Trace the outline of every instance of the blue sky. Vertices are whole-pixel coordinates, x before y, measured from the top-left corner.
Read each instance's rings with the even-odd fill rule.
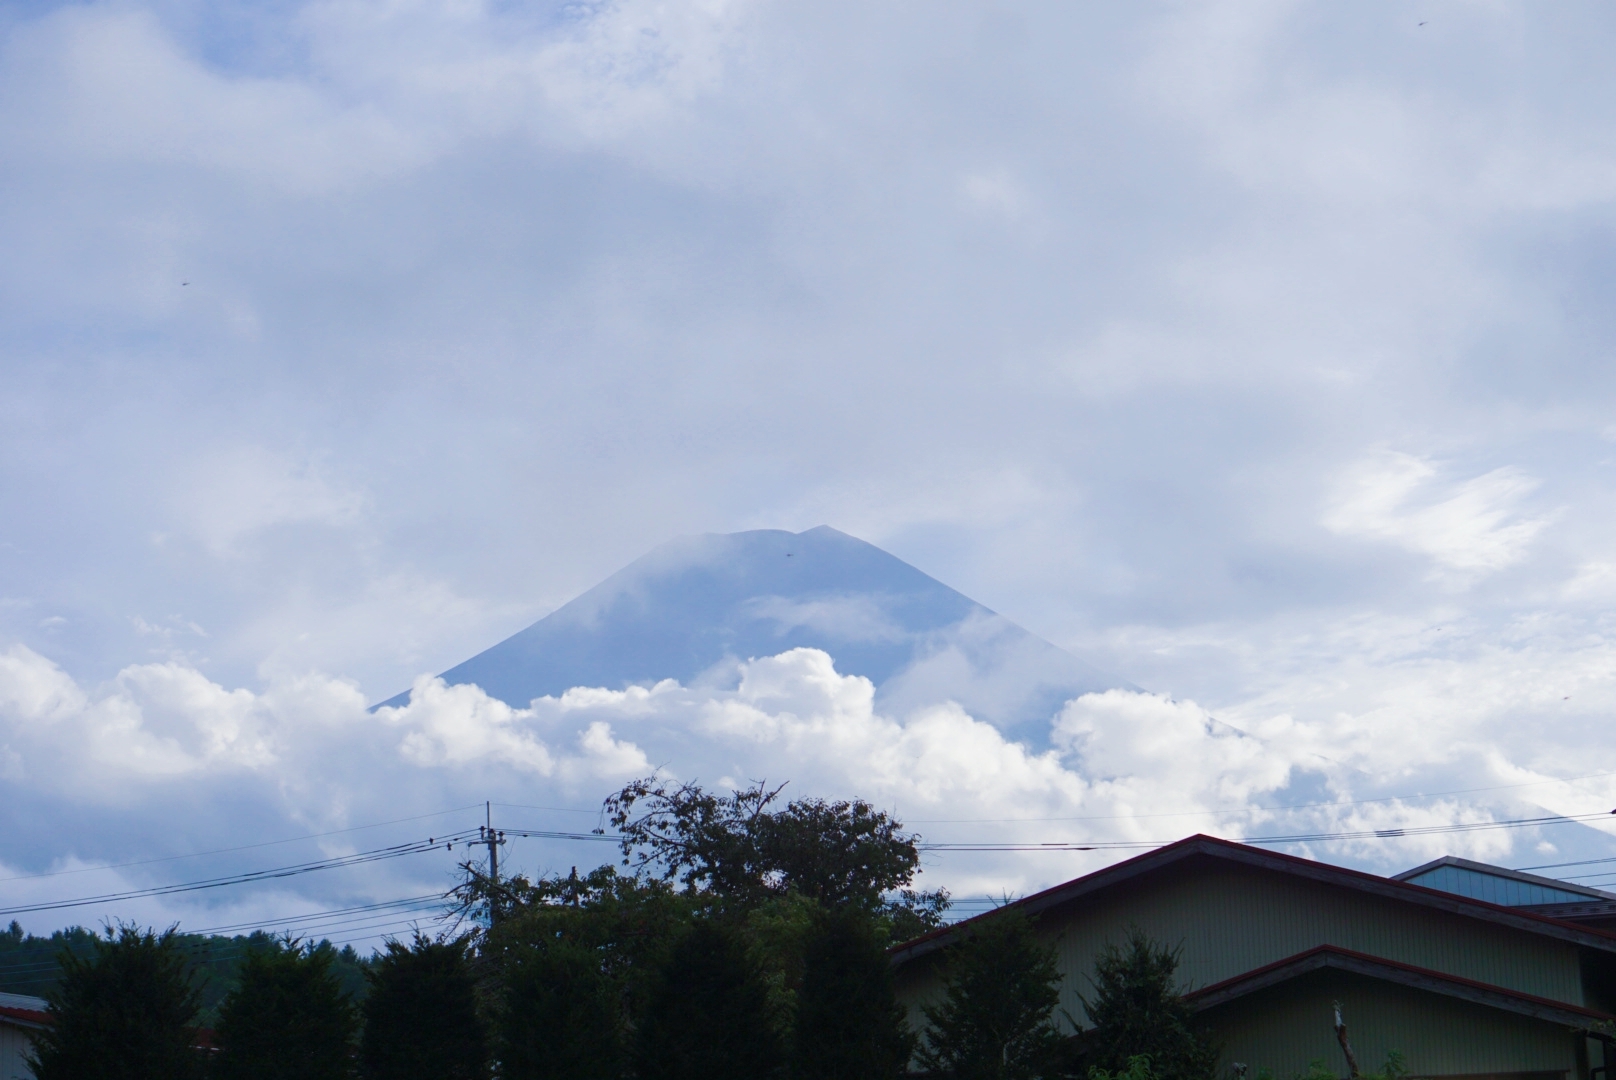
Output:
[[[1616,805],[1612,777],[1543,787],[1545,779],[1595,774],[1610,740],[1616,396],[1610,353],[1616,134],[1609,123],[1615,14],[1595,3],[784,4],[755,0],[518,5],[458,1],[10,4],[0,16],[0,645],[11,659],[0,701],[10,803],[64,831],[2,856],[19,874],[111,855],[66,840],[120,814],[130,849],[391,818],[397,798],[337,769],[318,793],[287,796],[288,751],[192,751],[188,810],[116,770],[82,787],[39,702],[68,700],[215,734],[233,699],[287,744],[289,687],[324,687],[302,716],[381,699],[500,640],[673,535],[829,524],[870,541],[1123,678],[1272,739],[1282,765],[1329,758],[1338,796],[1532,784],[1533,803],[1568,812]],[[494,781],[439,763],[410,810],[457,806]],[[1393,869],[1428,853],[1383,846],[1319,853]],[[1055,871],[999,868],[972,885],[1034,886]],[[264,801],[228,810],[236,769],[254,770]],[[1173,739],[1126,767],[1178,776]],[[1532,862],[1538,834],[1478,855]],[[555,794],[589,806],[609,776]],[[1502,795],[1442,813],[1514,812]],[[687,774],[718,767],[692,749]]]

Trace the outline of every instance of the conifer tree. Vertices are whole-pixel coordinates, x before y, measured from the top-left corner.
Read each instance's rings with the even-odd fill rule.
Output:
[[[1160,1080],[1212,1080],[1217,1071],[1218,1047],[1193,1027],[1190,1010],[1174,987],[1179,953],[1154,943],[1138,927],[1132,927],[1123,946],[1108,944],[1095,959],[1094,996],[1082,1000],[1092,1026],[1082,1037],[1082,1059],[1089,1068],[1121,1073],[1136,1056],[1148,1056],[1152,1073]]]
[[[28,1063],[37,1080],[191,1080],[201,1075],[202,1059],[195,1042],[199,995],[192,981],[191,967],[172,928],[160,935],[127,925],[96,940],[91,956],[80,957],[65,949],[58,955],[63,977],[47,994],[53,1025],[36,1033]]]
[[[219,1052],[213,1071],[217,1080],[341,1080],[352,1075],[357,1016],[352,1003],[342,991],[332,965],[336,955],[329,945],[302,947],[289,943],[249,951],[241,964],[238,984],[223,1000],[216,1032]]]
[[[619,994],[616,986],[602,969],[599,951],[567,938],[559,938],[515,947],[504,958],[504,1001],[498,1023],[498,1044],[502,1078],[506,1080],[612,1080],[621,1075],[623,1060]]]
[[[735,933],[712,919],[696,921],[672,951],[640,1022],[636,1054],[640,1080],[770,1080],[784,1074],[784,1057],[774,1017],[769,1014],[768,995]]]
[[[363,1007],[364,1030],[360,1048],[360,1063],[365,1080],[483,1080],[489,1070],[486,1033],[476,1006],[474,983],[463,941],[433,941],[417,934],[410,946],[391,940],[366,975],[371,985]]]
[[[892,975],[880,932],[866,913],[847,907],[822,915],[804,951],[802,983],[798,992],[792,1074],[796,1080],[890,1080],[903,1075],[915,1044],[905,1024],[904,1012],[894,996]]]
[[[1050,1074],[1062,1040],[1051,1021],[1060,981],[1052,949],[1039,942],[1029,919],[1013,908],[984,917],[965,940],[951,947],[945,961],[944,1000],[923,1010],[930,1024],[918,1058],[928,1071],[951,1080],[1030,1080]]]

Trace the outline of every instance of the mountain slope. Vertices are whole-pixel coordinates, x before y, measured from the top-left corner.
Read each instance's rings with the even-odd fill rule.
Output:
[[[664,544],[536,623],[442,674],[451,685],[472,683],[514,707],[577,686],[620,687],[670,678],[683,682],[723,682],[737,661],[807,646],[832,655],[840,672],[865,676],[877,685],[879,707],[899,715],[913,707],[954,699],[980,718],[1041,741],[1049,718],[1062,702],[1081,693],[1127,686],[878,548],[824,525],[798,534],[774,530],[686,537]],[[404,705],[407,692],[383,704]]]

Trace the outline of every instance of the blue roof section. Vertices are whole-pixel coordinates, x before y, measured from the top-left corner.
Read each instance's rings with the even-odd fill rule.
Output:
[[[1449,856],[1397,875],[1393,879],[1503,906],[1522,907],[1616,899],[1616,895],[1587,887]]]

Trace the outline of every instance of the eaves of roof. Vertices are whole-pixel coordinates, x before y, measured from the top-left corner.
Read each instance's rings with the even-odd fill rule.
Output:
[[[1119,886],[1187,860],[1200,857],[1273,871],[1396,901],[1413,904],[1555,938],[1602,951],[1616,953],[1616,935],[1537,914],[1353,870],[1203,835],[1196,835],[1021,899],[996,910],[931,932],[887,951],[893,965],[898,965],[948,945],[978,921],[1012,908],[1033,916],[1084,897]]]
[[[7,1006],[0,1006],[0,1021],[8,1022],[27,1027],[38,1028],[49,1025],[51,1021],[48,1013],[40,1011]]]
[[[1214,1008],[1270,987],[1280,985],[1312,972],[1327,969],[1344,971],[1574,1027],[1616,1021],[1615,1015],[1329,945],[1321,946],[1186,994],[1185,1001],[1198,1011]]]

